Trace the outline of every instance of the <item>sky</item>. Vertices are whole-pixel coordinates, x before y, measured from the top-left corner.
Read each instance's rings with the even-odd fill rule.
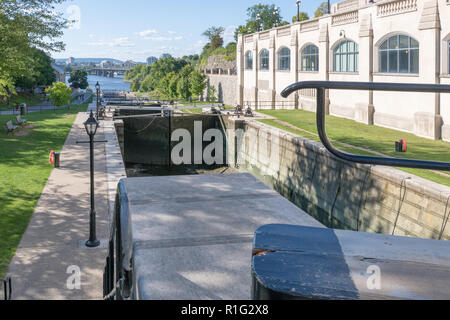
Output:
[[[296,0],[253,1],[247,0],[132,0],[71,0],[56,7],[56,11],[63,13],[65,17],[76,21],[70,28],[65,30],[62,39],[66,45],[66,51],[52,54],[53,58],[113,58],[121,60],[131,60],[144,63],[148,57],[153,56],[159,57],[164,53],[168,53],[176,57],[199,53],[208,40],[201,34],[211,26],[221,26],[225,28],[224,39],[226,43],[234,40],[234,32],[236,27],[245,23],[247,19],[247,8],[259,3],[266,4],[274,4],[279,7],[282,18],[291,22],[292,17],[297,14]],[[301,4],[301,10],[313,17],[316,9],[323,0],[303,0]]]

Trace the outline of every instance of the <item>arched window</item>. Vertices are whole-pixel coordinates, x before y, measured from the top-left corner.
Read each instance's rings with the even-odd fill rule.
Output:
[[[450,41],[448,41],[448,73],[450,76]]]
[[[301,57],[302,61],[301,66],[301,70],[304,71],[318,71],[319,69],[319,50],[317,46],[313,45],[307,45],[302,52]]]
[[[252,70],[253,68],[253,55],[252,51],[247,51],[245,55],[245,69]]]
[[[282,71],[286,71],[290,70],[290,49],[285,47],[279,50],[278,65],[278,69]]]
[[[358,67],[359,51],[358,44],[350,40],[346,40],[338,44],[334,51],[334,64],[333,68],[334,72],[358,72]]]
[[[405,35],[396,35],[389,38],[382,43],[379,48],[379,72],[386,73],[404,73],[419,74],[419,43],[415,39]]]
[[[269,52],[267,49],[263,49],[260,54],[260,70],[269,70]]]

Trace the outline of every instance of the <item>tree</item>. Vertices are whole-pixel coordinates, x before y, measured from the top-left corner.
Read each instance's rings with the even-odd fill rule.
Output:
[[[33,75],[34,69],[29,67],[32,62],[33,56],[33,48],[40,49],[47,51],[60,51],[65,48],[63,43],[55,40],[63,35],[63,29],[67,26],[67,22],[62,15],[55,11],[54,5],[62,3],[64,0],[0,0],[0,81],[8,82],[13,88],[16,80],[20,78],[29,80]]]
[[[50,100],[55,106],[59,107],[70,103],[71,102],[71,98],[72,90],[66,86],[67,85],[61,82],[57,82],[59,83],[53,83],[53,87],[50,87],[46,89],[46,94],[47,92],[50,96]]]
[[[50,57],[43,51],[32,47],[31,52],[31,60],[27,62],[27,67],[29,72],[20,77],[16,79],[15,86],[23,88],[32,89],[40,85],[45,86],[51,85],[56,79],[56,75],[52,66],[52,61]]]
[[[133,92],[138,92],[140,90],[141,82],[138,80],[134,80],[131,85],[131,86],[130,90]]]
[[[246,25],[240,26],[236,29],[235,36],[236,42],[239,34],[246,34],[253,33],[259,30],[260,25],[257,19],[258,15],[260,16],[262,25],[264,30],[270,29],[274,27],[276,22],[280,25],[279,21],[282,21],[282,18],[280,14],[276,15],[274,13],[276,7],[274,4],[270,5],[257,4],[247,9],[247,15],[248,17]],[[287,24],[283,20],[282,24]]]
[[[304,21],[309,20],[309,16],[308,14],[304,12],[300,12],[300,21]],[[298,17],[299,16],[295,15],[292,20],[293,23],[297,22],[298,18]]]
[[[77,71],[73,71],[70,75],[69,82],[70,83],[72,87],[76,88],[85,89],[89,86],[88,81],[88,75],[86,71],[82,70],[75,70]]]
[[[217,101],[216,94],[216,89],[215,87],[210,85],[208,88],[207,93],[207,101],[214,103]]]
[[[221,47],[222,47],[224,42],[222,37],[223,33],[226,30],[222,27],[211,27],[205,31],[202,35],[206,36],[208,38],[212,48],[215,49]]]
[[[318,8],[315,12],[315,18],[321,17],[322,16],[328,13],[328,2],[322,2]]]
[[[192,67],[188,64],[189,65],[184,66],[182,70],[180,70],[179,75],[179,79],[177,85],[177,90],[178,96],[184,99],[185,100],[189,99],[192,95],[191,91],[190,90],[190,75],[193,71]]]
[[[194,97],[198,97],[202,95],[206,87],[206,76],[201,73],[197,71],[195,71],[190,74],[189,80],[190,84],[190,90],[192,94]]]

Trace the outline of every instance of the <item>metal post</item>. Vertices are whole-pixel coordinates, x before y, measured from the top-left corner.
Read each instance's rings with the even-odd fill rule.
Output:
[[[96,233],[96,216],[95,207],[94,184],[94,135],[90,135],[90,172],[91,194],[91,199],[90,222],[90,235],[89,239],[86,243],[86,246],[92,248],[98,247],[101,243],[97,240]]]
[[[331,14],[331,9],[330,0],[328,0],[328,14]]]
[[[96,119],[98,119],[99,103],[99,89],[97,87],[96,91],[97,93],[97,97],[96,110]]]

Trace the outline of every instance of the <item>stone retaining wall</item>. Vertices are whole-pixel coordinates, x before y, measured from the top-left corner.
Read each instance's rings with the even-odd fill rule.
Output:
[[[216,91],[216,95],[220,103],[222,103],[233,106],[237,106],[238,102],[237,76],[233,75],[212,75],[211,74],[207,75],[210,81],[210,85],[215,87]]]
[[[228,148],[231,160],[241,156],[241,169],[249,171],[296,204],[328,227],[368,232],[437,239],[450,240],[450,188],[392,168],[354,164],[335,158],[319,144],[276,128],[254,121],[228,120],[228,129],[241,128],[245,131],[245,139]],[[229,136],[228,141],[235,141],[233,137]]]

